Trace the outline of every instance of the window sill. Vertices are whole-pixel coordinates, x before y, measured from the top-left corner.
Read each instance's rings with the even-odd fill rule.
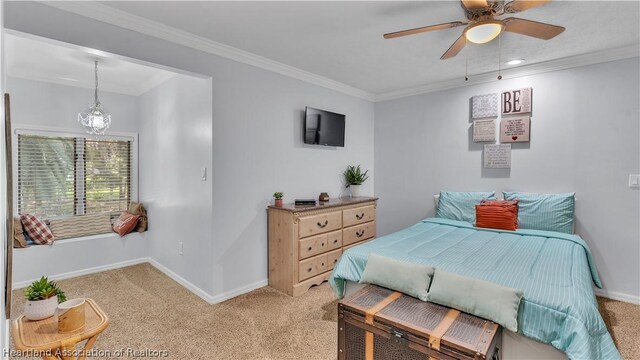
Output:
[[[92,241],[103,239],[114,238],[123,240],[128,238],[132,234],[140,234],[135,231],[129,234],[128,234],[121,238],[118,233],[113,232],[80,237],[63,239],[59,240],[55,240],[53,244],[49,245],[41,245],[35,244],[25,248],[14,248],[13,251],[23,251],[27,250],[31,248],[48,247],[65,244],[77,242]]]

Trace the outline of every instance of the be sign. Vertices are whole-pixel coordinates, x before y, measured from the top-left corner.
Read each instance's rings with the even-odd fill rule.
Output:
[[[502,93],[502,115],[507,115],[529,113],[531,112],[532,96],[532,88],[523,88],[521,89],[511,90]]]

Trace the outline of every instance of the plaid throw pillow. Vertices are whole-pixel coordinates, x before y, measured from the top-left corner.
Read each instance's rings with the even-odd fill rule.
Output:
[[[35,216],[31,214],[26,213],[20,215],[21,222],[23,226],[25,231],[29,237],[34,243],[42,245],[48,245],[53,243],[55,239],[53,234],[46,224],[41,220]]]

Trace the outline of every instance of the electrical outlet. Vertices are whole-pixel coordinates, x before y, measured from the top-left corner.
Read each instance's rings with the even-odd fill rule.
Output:
[[[632,188],[640,188],[640,174],[633,174],[629,175],[629,187]]]
[[[179,255],[183,255],[183,242],[181,241],[177,244],[179,244],[179,248],[178,251]]]

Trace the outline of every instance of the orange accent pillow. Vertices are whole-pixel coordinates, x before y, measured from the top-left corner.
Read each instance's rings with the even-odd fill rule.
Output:
[[[511,201],[501,200],[483,200],[480,204],[476,205],[476,227],[488,228],[515,231],[518,227],[518,200]]]
[[[139,219],[140,215],[131,214],[127,212],[123,212],[113,225],[113,230],[118,233],[122,237],[131,232],[135,229]]]

